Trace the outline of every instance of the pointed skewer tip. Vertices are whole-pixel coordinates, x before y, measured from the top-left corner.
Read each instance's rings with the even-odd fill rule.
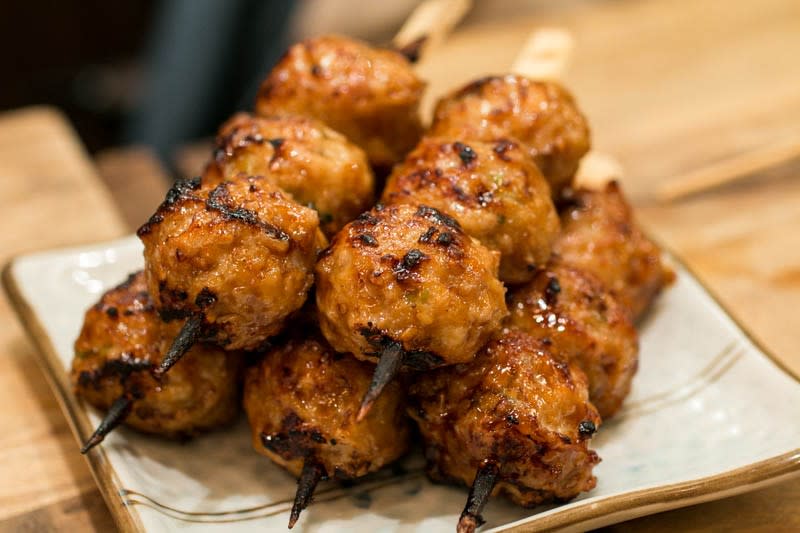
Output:
[[[361,405],[356,417],[356,422],[361,422],[366,416],[371,408],[373,402],[368,402],[365,400]]]
[[[94,432],[86,441],[81,448],[81,453],[85,455],[89,451],[104,440],[105,437],[112,431],[126,418],[130,411],[133,400],[124,395],[115,400],[104,417],[98,425]]]
[[[325,472],[322,466],[313,460],[307,458],[304,463],[300,478],[298,480],[298,485],[287,528],[292,529],[298,520],[301,513],[309,504],[312,500],[314,491],[319,481],[325,477]]]
[[[154,369],[152,373],[155,379],[160,379],[172,366],[178,362],[197,341],[200,335],[202,327],[202,317],[197,314],[188,318],[179,331],[161,362],[159,366]]]
[[[392,342],[382,350],[382,352],[369,387],[363,399],[358,413],[356,417],[356,422],[360,422],[366,417],[375,401],[376,401],[385,387],[396,375],[403,363],[405,352],[401,344],[397,342]]]
[[[105,437],[94,434],[87,439],[80,449],[80,453],[84,455],[86,454],[93,448],[104,440]]]
[[[486,460],[477,472],[469,493],[466,505],[460,517],[457,527],[457,533],[473,533],[477,527],[484,523],[481,513],[489,498],[493,490],[496,483],[500,468],[499,464],[492,460]]]

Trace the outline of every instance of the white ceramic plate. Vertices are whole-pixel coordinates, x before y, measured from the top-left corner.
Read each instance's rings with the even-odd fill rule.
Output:
[[[603,426],[593,443],[604,461],[596,468],[597,488],[568,504],[523,510],[496,498],[486,507],[483,531],[521,526],[526,530],[562,528],[580,530],[750,490],[800,472],[800,383],[783,371],[749,339],[686,269],[678,266],[677,284],[666,292],[641,328],[641,368],[622,412]],[[203,531],[285,530],[296,482],[289,475],[252,451],[245,420],[230,431],[214,433],[183,444],[143,436],[125,428],[115,432],[89,456],[96,479],[121,528],[125,531],[179,529]],[[100,418],[74,398],[66,376],[85,309],[143,263],[139,241],[132,237],[113,242],[17,257],[4,271],[4,282],[25,326],[39,347],[44,368],[80,442],[85,439]],[[345,489],[332,484],[319,487],[315,503],[303,514],[296,531],[452,531],[466,499],[466,490],[430,484],[421,472],[422,461],[418,455],[410,457],[401,468],[380,472],[365,482]]]

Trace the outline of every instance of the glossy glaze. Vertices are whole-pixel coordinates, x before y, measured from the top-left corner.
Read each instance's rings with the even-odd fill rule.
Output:
[[[557,260],[539,272],[530,283],[512,290],[508,302],[510,313],[506,323],[510,327],[522,330],[545,342],[552,353],[578,366],[588,377],[590,398],[604,419],[611,416],[619,409],[630,390],[638,365],[638,335],[626,310],[598,279],[592,275],[563,264]]]
[[[672,282],[674,275],[662,262],[660,249],[641,230],[619,184],[613,182],[600,190],[581,189],[576,191],[570,191],[566,197],[566,206],[561,212],[563,232],[555,244],[554,251],[563,263],[594,275],[612,291],[634,319],[638,319],[653,303],[663,288]]]
[[[100,300],[86,312],[81,332],[75,343],[75,356],[72,362],[71,379],[76,395],[100,410],[107,410],[115,400],[127,392],[135,401],[125,423],[141,431],[168,436],[187,436],[231,422],[239,411],[242,359],[240,354],[203,344],[195,345],[161,382],[157,382],[149,372],[158,364],[180,326],[178,322],[166,324],[160,320],[147,291],[144,275],[140,270],[123,283],[103,294]]]
[[[151,219],[137,232],[143,242],[148,288],[163,317],[169,319],[197,315],[202,316],[206,336],[228,349],[255,349],[271,336],[280,331],[287,316],[302,306],[313,282],[312,270],[318,252],[324,245],[325,239],[320,230],[317,212],[296,203],[268,179],[240,174],[213,187],[201,188],[199,181],[179,182],[168,192],[166,200]]]
[[[405,394],[399,383],[393,382],[386,387],[364,420],[357,423],[355,417],[372,377],[374,366],[344,354],[337,354],[311,326],[298,330],[264,355],[260,363],[248,370],[245,384],[244,405],[250,422],[253,448],[299,477],[304,461],[311,460],[323,467],[325,476],[350,479],[362,476],[396,460],[407,451],[409,444],[409,424],[404,414]]]
[[[473,82],[441,99],[435,108],[433,122],[429,134],[488,140],[507,138],[515,139],[526,145],[555,194],[570,183],[578,167],[581,158],[590,148],[590,134],[587,122],[570,93],[557,83],[536,81],[517,75],[487,77]]]
[[[551,198],[549,186],[528,154],[518,143],[506,140],[485,142],[454,138],[424,138],[400,165],[396,166],[385,187],[383,197],[384,203],[420,203],[434,207],[454,217],[465,231],[487,247],[501,253],[499,276],[504,282],[519,283],[530,280],[539,266],[543,266],[550,256],[552,245],[560,230],[559,220]]]
[[[430,207],[402,204],[375,208],[348,225],[336,236],[318,263],[316,295],[322,332],[337,351],[354,353],[359,358],[375,360],[385,343],[398,342],[406,352],[416,352],[419,368],[468,361],[496,329],[507,312],[504,300],[505,289],[497,277],[499,257],[463,232],[455,220]]]
[[[421,136],[422,128],[418,113],[419,104],[425,85],[416,75],[407,59],[396,51],[374,48],[360,41],[345,37],[329,35],[310,39],[292,46],[273,69],[261,86],[256,104],[257,114],[264,116],[274,116],[288,113],[311,116],[324,122],[363,148],[373,164],[386,167],[401,159]]]
[[[261,118],[240,112],[220,128],[213,159],[203,175],[203,184],[214,185],[239,173],[268,176],[282,189],[290,194],[297,202],[317,210],[323,231],[330,237],[345,224],[370,207],[374,199],[374,179],[364,151],[316,119],[296,116]]]
[[[586,377],[567,363],[552,356],[547,345],[522,332],[509,332],[486,345],[476,357],[474,362],[436,371],[420,376],[410,388],[411,407],[408,412],[418,424],[425,441],[428,473],[435,480],[471,485],[478,469],[487,461],[497,463],[499,470],[494,492],[505,494],[518,504],[529,507],[552,500],[564,501],[594,488],[596,481],[591,469],[600,461],[597,454],[588,447],[590,439],[600,424],[600,416],[589,401]]]

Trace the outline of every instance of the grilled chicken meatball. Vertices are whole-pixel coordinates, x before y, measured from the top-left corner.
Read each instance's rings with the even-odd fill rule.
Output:
[[[355,420],[361,401],[369,386],[373,367],[348,355],[338,354],[318,335],[305,328],[296,332],[265,355],[260,364],[248,370],[245,383],[244,404],[250,423],[254,448],[299,478],[297,495],[290,519],[290,528],[308,504],[318,481],[326,478],[354,479],[375,471],[399,458],[407,451],[409,444],[409,423],[404,415],[405,393],[397,382],[389,383],[367,416],[359,422]]]
[[[562,360],[552,356],[547,345],[522,332],[511,331],[488,343],[471,363],[433,371],[419,376],[411,386],[409,413],[419,425],[425,444],[429,475],[433,480],[473,485],[478,471],[481,483],[474,485],[470,500],[475,496],[476,488],[484,487],[483,502],[471,509],[467,505],[459,530],[470,530],[465,525],[480,523],[479,511],[489,493],[503,493],[520,506],[531,507],[546,501],[565,501],[593,488],[596,481],[591,471],[600,459],[588,446],[590,438],[600,423],[598,413],[589,401],[585,375]]]
[[[337,351],[353,353],[358,359],[376,360],[384,348],[398,343],[405,353],[405,364],[419,369],[468,361],[496,329],[507,312],[504,300],[504,287],[497,278],[498,256],[464,233],[454,219],[430,207],[403,204],[388,206],[378,206],[347,225],[335,238],[318,263],[316,295],[322,332]]]
[[[364,151],[316,119],[294,116],[259,118],[241,112],[223,125],[218,136],[214,158],[203,177],[204,185],[214,184],[240,173],[269,176],[281,188],[293,196],[296,201],[318,211],[323,231],[329,236],[372,205],[374,198],[374,179]]]
[[[512,291],[508,302],[510,313],[506,325],[524,331],[549,346],[550,350],[582,369],[588,377],[590,399],[604,419],[613,415],[618,409],[629,392],[638,362],[638,335],[627,312],[601,282],[592,275],[555,261],[546,269],[539,271],[533,281]]]
[[[374,165],[386,167],[401,159],[420,137],[422,130],[418,109],[424,86],[405,57],[395,51],[376,49],[362,42],[341,36],[324,36],[303,41],[291,47],[261,85],[255,108],[259,115],[268,116],[287,114],[306,115],[319,119],[363,148]]]
[[[126,394],[135,400],[124,423],[144,432],[172,436],[190,435],[228,423],[238,414],[241,356],[204,344],[195,345],[190,352],[190,356],[176,364],[171,373],[158,382],[151,376],[150,369],[158,363],[179,327],[179,323],[165,324],[160,320],[148,292],[143,272],[138,272],[123,283],[105,293],[97,304],[87,311],[82,330],[75,344],[75,357],[72,364],[71,377],[76,394],[98,409],[108,410],[117,399]]]
[[[581,190],[570,192],[568,199],[569,205],[562,213],[563,235],[555,242],[554,250],[563,263],[594,275],[615,293],[620,302],[636,320],[649,308],[662,289],[674,280],[674,274],[661,263],[661,251],[640,229],[634,219],[632,211],[617,183],[611,183],[601,191]]]
[[[530,280],[538,267],[543,266],[550,256],[552,245],[560,230],[559,219],[551,199],[549,186],[530,157],[517,143],[505,140],[491,142],[471,141],[451,141],[433,138],[427,138],[422,140],[401,165],[395,167],[382,196],[385,203],[420,203],[434,207],[454,217],[466,232],[487,247],[501,253],[499,278],[508,283],[520,283]]]
[[[322,466],[329,477],[350,479],[366,475],[399,458],[408,448],[409,426],[404,414],[405,394],[397,381],[389,384],[364,420],[356,424],[355,416],[370,382],[373,366],[346,355],[336,353],[320,335],[296,334],[267,353],[258,365],[248,370],[245,387],[244,405],[250,421],[254,448],[295,475],[300,477],[304,462],[310,458]]]
[[[320,230],[317,212],[296,203],[268,179],[240,174],[209,189],[201,189],[199,180],[178,182],[167,194],[167,198],[150,220],[137,232],[143,242],[148,288],[164,318],[201,317],[206,337],[227,349],[255,349],[269,337],[279,332],[287,316],[302,306],[313,281],[313,267],[318,253],[326,242]]]
[[[455,137],[488,140],[503,138],[515,138],[526,145],[555,194],[571,182],[582,157],[590,148],[590,133],[586,119],[577,107],[571,94],[558,84],[552,82],[536,81],[517,75],[487,77],[476,81],[442,99],[435,108],[433,123],[428,134]]]

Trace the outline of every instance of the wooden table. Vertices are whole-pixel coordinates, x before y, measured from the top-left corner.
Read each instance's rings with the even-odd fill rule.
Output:
[[[648,2],[623,1],[595,3],[573,2],[568,9],[549,10],[538,19],[471,28],[460,33],[421,67],[435,93],[476,75],[504,70],[534,24],[558,25],[571,29],[576,37],[575,57],[566,79],[592,121],[596,148],[617,155],[627,169],[623,182],[638,205],[641,220],[647,228],[684,258],[738,319],[796,375],[800,375],[800,352],[796,350],[800,320],[800,240],[795,229],[800,225],[800,159],[789,160],[738,185],[672,205],[658,205],[652,198],[657,184],[800,133],[800,4],[792,1],[701,0],[681,3],[660,0]],[[142,156],[131,159],[139,171],[126,174],[129,156],[104,157],[101,167],[110,177],[112,198],[62,116],[41,107],[0,116],[0,175],[5,193],[0,199],[0,261],[23,251],[116,237],[127,232],[149,211],[164,185]],[[112,530],[114,525],[40,370],[34,364],[30,346],[4,300],[0,298],[0,428],[0,530]],[[632,531],[800,531],[800,479],[749,494],[644,518],[607,529]]]
[[[14,531],[19,530],[39,531],[63,529],[84,530],[92,526],[98,531],[113,531],[113,523],[84,459],[77,451],[76,442],[32,354],[33,349],[4,298],[0,302],[0,401],[0,425],[3,429],[0,441],[0,530]],[[118,237],[127,231],[107,191],[98,177],[74,132],[61,115],[52,110],[40,108],[6,114],[0,118],[0,178],[4,192],[0,202],[0,219],[3,230],[0,234],[0,258],[4,262],[13,254],[50,247]]]

